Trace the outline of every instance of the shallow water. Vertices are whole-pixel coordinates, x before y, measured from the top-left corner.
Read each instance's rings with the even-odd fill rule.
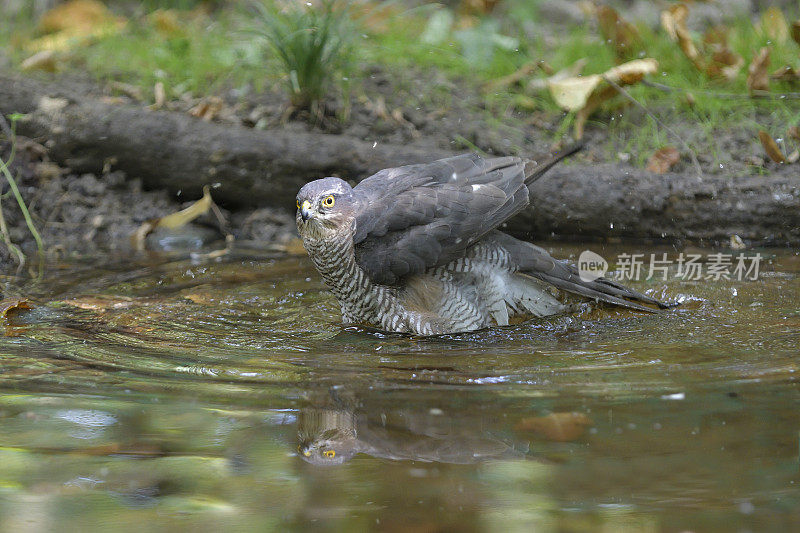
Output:
[[[642,281],[631,284],[658,296],[683,299],[683,306],[659,316],[616,310],[592,311],[473,333],[423,339],[340,327],[338,309],[306,259],[235,256],[218,261],[149,258],[107,266],[66,265],[38,282],[6,281],[6,295],[29,297],[36,309],[10,318],[0,341],[0,531],[78,530],[113,526],[114,530],[220,530],[278,529],[349,530],[724,531],[795,530],[800,524],[798,347],[800,339],[800,256],[789,251],[759,250],[767,258],[758,281]],[[550,248],[559,257],[575,256],[585,247],[559,245]],[[591,247],[606,257],[636,249]]]

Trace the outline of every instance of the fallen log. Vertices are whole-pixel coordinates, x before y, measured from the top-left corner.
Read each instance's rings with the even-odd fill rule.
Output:
[[[386,167],[432,160],[452,154],[427,147],[372,143],[342,135],[255,130],[242,127],[209,123],[178,112],[152,111],[137,105],[111,103],[63,85],[0,73],[0,113],[23,113],[27,115],[18,125],[19,134],[43,140],[54,160],[79,172],[98,172],[106,165],[125,171],[128,176],[141,179],[147,188],[183,191],[183,198],[200,197],[203,185],[212,184],[214,200],[229,208],[257,206],[281,206],[292,211],[297,190],[306,181],[330,174],[358,180]],[[800,178],[787,172],[770,176],[708,176],[701,180],[692,175],[672,174],[659,175],[620,166],[567,164],[556,168],[534,186],[534,206],[510,222],[507,230],[534,238],[551,237],[724,240],[735,234],[761,244],[800,245]]]

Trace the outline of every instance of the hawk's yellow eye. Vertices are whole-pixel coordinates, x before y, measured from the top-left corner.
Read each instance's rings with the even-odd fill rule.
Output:
[[[330,195],[323,199],[322,203],[324,206],[329,208],[334,206],[335,200],[333,195]]]
[[[333,450],[326,450],[328,451],[324,451],[323,454],[326,458],[334,458],[336,454],[337,453]]]

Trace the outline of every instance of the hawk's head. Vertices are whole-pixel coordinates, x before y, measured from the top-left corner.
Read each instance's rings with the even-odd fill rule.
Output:
[[[308,183],[301,188],[297,196],[297,207],[296,222],[300,235],[305,238],[323,239],[333,236],[344,230],[352,232],[352,224],[355,219],[355,208],[352,187],[344,180],[334,177],[328,177]]]

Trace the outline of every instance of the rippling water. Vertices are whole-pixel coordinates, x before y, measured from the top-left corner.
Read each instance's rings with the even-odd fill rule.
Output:
[[[6,283],[7,295],[28,297],[36,308],[11,318],[0,341],[0,531],[77,530],[112,526],[121,531],[165,528],[207,530],[291,529],[376,530],[696,531],[795,530],[800,524],[798,457],[800,402],[796,373],[800,338],[800,256],[791,252],[762,250],[769,260],[759,281],[688,282],[675,279],[635,283],[636,288],[686,301],[680,308],[659,316],[607,309],[467,334],[422,339],[340,327],[338,308],[305,258],[230,257],[220,261],[149,259],[102,267],[67,265],[37,283],[12,280]],[[557,246],[557,256],[575,255],[582,247]],[[606,248],[605,256],[625,250]]]

